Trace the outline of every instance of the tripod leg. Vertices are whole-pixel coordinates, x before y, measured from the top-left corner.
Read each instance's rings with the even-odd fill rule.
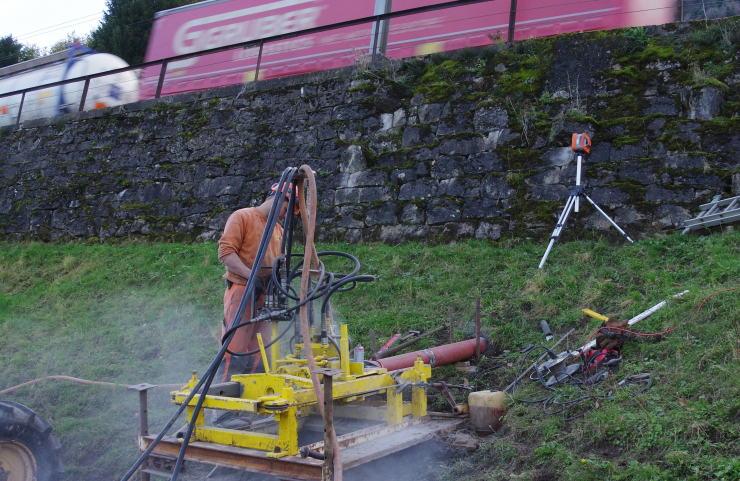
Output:
[[[538,269],[542,269],[552,248],[554,244],[558,239],[567,218],[569,214],[575,203],[576,196],[571,195],[568,199],[565,206],[563,211],[559,217],[558,222],[554,230],[547,248],[545,253],[539,265]]]
[[[610,218],[588,195],[585,194],[585,193],[583,194],[586,198],[597,210],[600,214],[601,213],[623,236],[631,243],[635,242]]]
[[[576,186],[580,186],[581,184],[582,157],[580,154],[577,157],[577,169],[576,182]],[[579,212],[579,208],[580,206],[579,202],[579,198],[580,197],[576,196],[575,203],[575,207],[574,211],[577,213]]]

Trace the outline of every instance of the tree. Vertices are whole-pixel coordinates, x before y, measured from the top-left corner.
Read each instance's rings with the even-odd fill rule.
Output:
[[[169,9],[193,3],[200,0],[107,0],[103,19],[99,27],[91,33],[90,47],[100,52],[110,53],[120,57],[130,64],[135,65],[143,62],[155,12]]]
[[[88,47],[91,42],[91,38],[90,34],[82,36],[77,35],[74,30],[72,32],[67,34],[66,38],[60,40],[54,43],[48,50],[47,54],[51,54],[67,49],[69,44],[77,42]]]
[[[0,37],[0,68],[35,58],[42,54],[36,45],[25,45],[16,40],[11,34],[5,37]]]

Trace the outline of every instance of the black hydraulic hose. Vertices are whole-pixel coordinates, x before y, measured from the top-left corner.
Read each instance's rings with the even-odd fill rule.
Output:
[[[166,425],[155,438],[150,445],[140,456],[134,464],[124,476],[121,481],[128,481],[144,461],[151,453],[167,432],[174,424],[192,399],[204,384],[208,384],[202,392],[208,392],[212,379],[210,373],[214,375],[228,347],[228,341],[221,348],[204,375],[198,382],[191,392]],[[258,257],[253,265],[261,266],[265,253],[266,239],[271,238],[276,217],[275,212],[277,203],[273,203],[263,235],[257,252]],[[236,324],[243,315],[249,296],[244,295],[241,301],[235,317],[232,321],[232,325]],[[253,290],[259,269],[253,269],[248,280],[245,294]],[[288,167],[283,173],[280,181],[282,186],[288,174],[292,177],[297,169]],[[188,433],[184,442],[180,454],[183,455],[192,431],[189,426]],[[182,464],[182,459],[179,455],[173,480],[176,479]],[[193,418],[197,419],[197,411]],[[228,340],[230,342],[232,334]]]
[[[344,252],[338,251],[325,251],[317,254],[318,256],[329,255],[343,257],[352,260],[355,266],[351,273],[347,274],[337,274],[338,282],[347,278],[356,276],[360,269],[361,265],[358,259],[354,256],[350,254]],[[356,284],[354,284],[348,288],[341,289],[337,292],[346,292],[354,288]],[[343,286],[346,282],[342,284]]]
[[[297,295],[292,295],[282,288],[277,278],[276,269],[279,258],[276,258],[273,264],[271,279],[274,286],[285,296],[292,300],[299,301],[300,297]],[[312,296],[313,300],[323,294],[320,293],[328,286],[331,285],[336,274],[332,273],[328,273],[331,277],[329,282],[325,284],[318,282],[318,289],[313,290],[318,294]],[[287,287],[295,293],[295,289],[292,288],[290,284],[294,279],[296,277],[289,277],[287,284]],[[322,267],[323,263],[321,263]]]
[[[237,324],[244,314],[249,294],[254,291],[254,287],[272,235],[279,212],[278,207],[279,203],[273,201],[257,252],[247,284],[231,325]],[[177,481],[185,455],[198,415],[206,396],[199,396],[195,411],[189,424],[172,473],[172,481]],[[287,179],[292,178],[295,173],[296,168],[287,168],[280,179],[277,195],[282,196],[287,185]],[[216,366],[220,363],[233,336],[233,331],[220,349],[212,366]],[[204,385],[203,392],[207,393],[216,374],[217,367],[212,367],[212,372],[207,373]],[[195,393],[195,389],[185,404],[187,404]]]
[[[315,294],[319,287],[318,283],[315,289],[310,292],[308,296],[301,302],[289,308],[278,311],[274,311],[243,322],[233,326],[227,331],[226,331],[222,337],[222,343],[226,336],[230,335],[239,328],[248,325],[282,316],[299,308],[310,301],[317,299]],[[321,263],[320,280],[325,276],[325,269],[323,263]]]
[[[339,251],[324,251],[322,252],[318,252],[317,255],[318,257],[327,256],[337,256],[344,257],[353,261],[355,265],[355,267],[351,273],[346,275],[350,276],[354,276],[359,272],[361,264],[357,258],[351,254]]]
[[[290,272],[290,268],[292,253],[293,236],[295,224],[295,205],[297,198],[297,186],[293,186],[290,197],[286,219],[286,225],[284,230],[287,230],[287,236],[284,231],[283,242],[281,248],[281,253],[285,255],[286,265],[286,271]]]
[[[535,363],[535,371],[538,382],[548,390],[553,393],[539,400],[526,400],[517,398],[515,394],[517,384],[515,381],[512,391],[512,395],[517,401],[534,404],[543,402],[543,412],[551,415],[563,413],[562,420],[569,421],[581,417],[595,408],[597,402],[601,399],[606,399],[612,396],[611,392],[603,394],[591,393],[570,398],[571,393],[563,393],[546,384],[539,366],[540,362],[547,353],[552,354],[550,350],[541,345],[530,350],[524,357],[517,373],[517,380],[528,355],[538,349],[546,350],[537,359]],[[573,384],[583,391],[589,391],[592,385],[566,372],[552,373],[557,384]],[[593,400],[591,406],[572,416],[567,415],[587,400]],[[588,366],[602,353],[598,353],[585,360],[584,375],[588,373]],[[651,386],[648,382],[646,387],[638,392],[643,392]],[[551,411],[549,407],[556,407]]]
[[[232,322],[232,326],[238,323],[243,316],[246,305],[246,298],[252,293],[270,241],[283,202],[273,201],[262,237],[245,290],[234,318]],[[184,456],[199,413],[206,396],[200,395],[182,444],[173,472],[171,480],[177,481],[184,460]],[[283,173],[276,192],[276,199],[282,199],[288,186],[288,178],[292,179],[297,169],[288,167]],[[204,385],[203,393],[207,393],[216,373],[216,369],[208,375],[208,379]],[[233,335],[232,332],[224,345],[227,349]],[[219,363],[225,352],[223,348],[219,353],[218,359]]]
[[[352,276],[356,275],[359,271],[360,267],[360,263],[358,259],[350,254],[344,252],[338,251],[325,251],[321,252],[317,252],[317,257],[328,256],[339,256],[347,258],[353,261],[356,266],[350,274],[337,274],[337,277],[341,277]],[[291,272],[291,279],[296,276],[299,268],[303,265],[304,259],[296,264]],[[302,253],[293,255],[298,256],[304,257]]]
[[[342,353],[340,347],[336,341],[332,336],[327,336],[329,340],[334,346],[338,354],[338,356],[341,364],[341,359]]]
[[[375,277],[371,275],[360,275],[362,276],[347,277],[336,282],[334,286],[325,294],[324,299],[322,305],[322,312],[325,312],[326,306],[331,296],[342,286],[349,283],[354,282],[371,282],[375,280]]]
[[[488,373],[498,369],[506,365],[511,362],[514,362],[519,355],[519,353],[508,353],[510,354],[500,357],[488,357],[485,359],[498,360],[503,360],[503,362],[493,366],[477,372],[476,374],[470,382],[470,384],[474,390],[478,391],[478,384],[484,375]]]
[[[271,207],[263,234],[244,293],[238,307],[237,312],[232,322],[232,326],[237,323],[243,316],[249,294],[253,292],[255,283],[265,255],[267,247],[277,220],[278,202],[273,202]],[[204,400],[206,396],[199,396],[197,404],[183,441],[173,472],[172,480],[176,481],[183,463],[185,452],[196,421]],[[296,169],[290,168],[285,170],[280,180],[277,194],[282,196],[285,187],[286,177],[292,178]],[[225,341],[217,357],[217,364],[219,364],[233,336],[233,331]],[[218,369],[214,368],[207,376],[203,391],[205,394],[208,390]]]
[[[550,352],[551,352],[546,346],[537,346],[528,351],[524,356],[521,362],[515,379],[519,378],[522,369],[527,359],[531,353],[539,349],[545,350],[537,359],[535,369],[543,385],[549,390],[556,392],[553,388],[546,386],[545,382],[542,380],[540,370],[537,365],[543,356]],[[551,395],[538,400],[524,400],[516,397],[516,387],[519,384],[515,382],[511,392],[514,399],[521,402],[533,404],[539,403],[549,399],[553,396]]]

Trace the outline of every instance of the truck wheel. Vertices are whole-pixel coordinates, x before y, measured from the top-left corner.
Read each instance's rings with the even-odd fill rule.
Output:
[[[52,427],[32,410],[20,404],[0,400],[0,481],[57,481],[63,478],[64,472],[61,461],[62,448],[56,437],[52,435]]]

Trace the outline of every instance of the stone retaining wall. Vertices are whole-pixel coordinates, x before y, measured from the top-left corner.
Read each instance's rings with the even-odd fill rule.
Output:
[[[678,227],[714,195],[740,195],[738,112],[737,91],[740,76],[730,68],[721,80],[692,86],[681,80],[689,65],[678,56],[641,57],[634,65],[625,65],[619,35],[612,38],[577,35],[531,43],[541,51],[542,65],[531,67],[532,53],[494,49],[392,64],[379,71],[348,69],[261,83],[258,91],[240,92],[241,86],[201,92],[23,124],[21,130],[0,129],[0,236],[7,238],[116,238],[142,236],[188,240],[217,238],[231,210],[261,202],[267,189],[286,166],[308,164],[319,174],[319,233],[320,240],[445,241],[463,238],[497,239],[509,236],[548,237],[575,179],[574,154],[568,146],[571,132],[591,133],[595,146],[583,170],[590,195],[633,237]],[[571,216],[570,238],[586,228],[614,232],[590,205],[583,205],[580,214]],[[689,30],[689,26],[651,30],[654,42]]]

